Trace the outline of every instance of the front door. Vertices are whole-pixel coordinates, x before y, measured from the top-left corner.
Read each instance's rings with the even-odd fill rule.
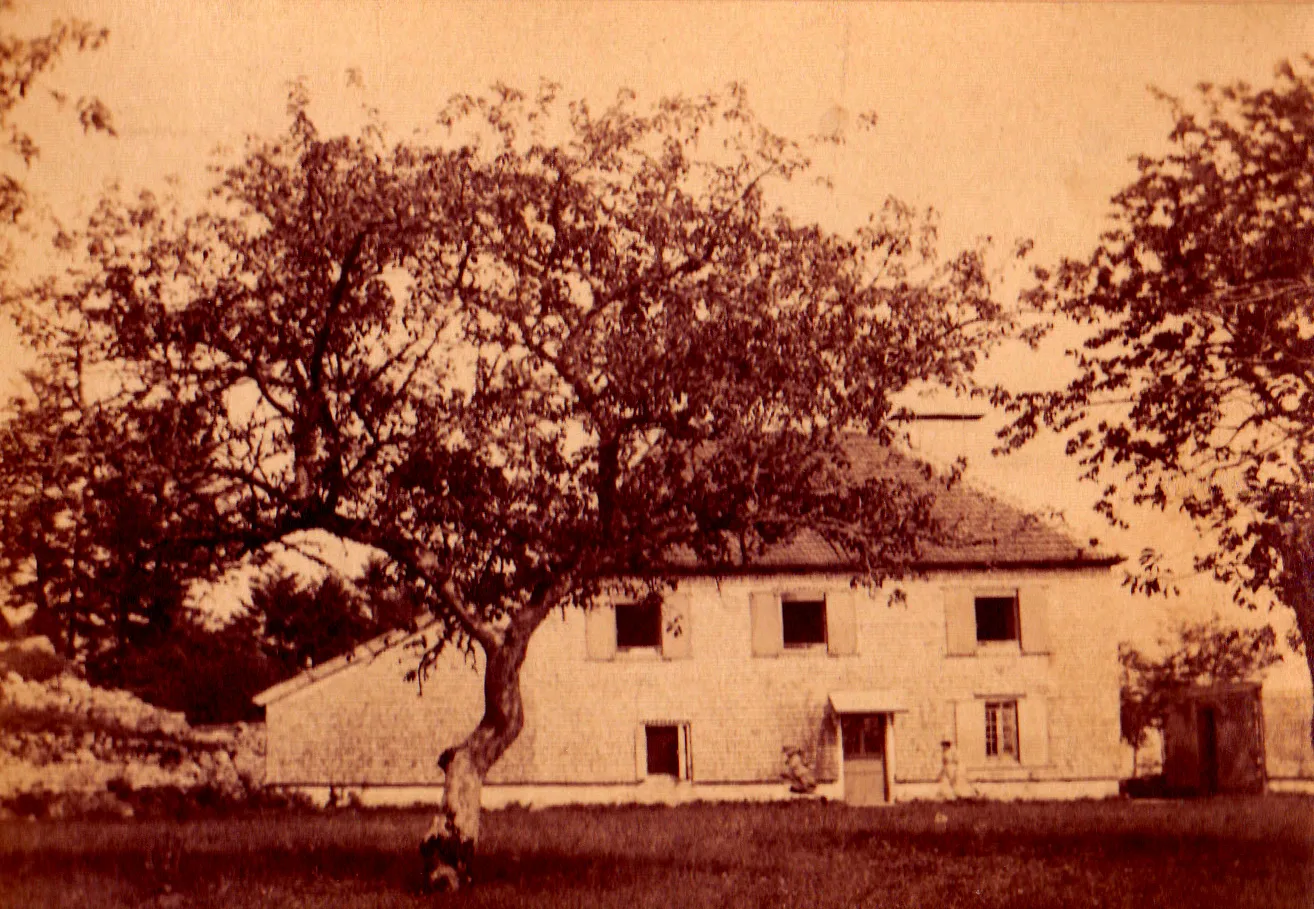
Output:
[[[850,804],[862,805],[883,804],[888,801],[885,767],[885,730],[886,716],[882,714],[844,714],[841,718],[842,744],[845,800]]]

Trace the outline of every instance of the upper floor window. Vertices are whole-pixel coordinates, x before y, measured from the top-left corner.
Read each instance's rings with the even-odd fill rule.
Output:
[[[1019,640],[1018,598],[1016,594],[1004,596],[976,596],[974,600],[976,631],[976,638],[979,643],[992,642],[1014,642]]]
[[[1043,584],[1030,584],[1011,589],[993,584],[976,586],[969,583],[945,587],[946,654],[950,656],[969,656],[981,652],[1004,656],[1010,653],[1037,654],[1048,653],[1052,651],[1049,627],[1047,589]]]
[[[597,605],[585,613],[585,644],[587,655],[592,660],[613,660],[620,653],[640,655],[658,655],[666,659],[681,659],[691,656],[691,620],[690,597],[686,594],[672,593],[664,597],[653,595],[637,602]]]
[[[786,648],[801,648],[826,645],[827,641],[826,601],[824,597],[803,599],[784,598],[781,603],[782,645]]]
[[[857,650],[857,593],[847,588],[841,590],[808,592],[800,591],[781,593],[762,591],[750,594],[750,629],[752,653],[756,656],[777,656],[784,652],[802,652],[823,651],[834,656],[855,654]]]
[[[615,608],[616,630],[616,645],[619,650],[626,650],[644,648],[660,648],[662,643],[662,611],[660,601],[654,597],[635,603],[618,604]]]

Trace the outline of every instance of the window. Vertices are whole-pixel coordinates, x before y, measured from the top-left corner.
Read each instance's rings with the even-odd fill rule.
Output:
[[[786,652],[812,655],[826,653],[832,656],[851,656],[858,652],[857,606],[859,598],[852,590],[840,591],[797,591],[781,594],[771,591],[752,592],[749,598],[751,647],[754,657],[776,657]]]
[[[978,643],[1019,641],[1018,598],[1016,594],[1005,596],[975,596],[976,639]]]
[[[884,745],[886,717],[881,714],[846,714],[841,717],[842,748],[845,760],[864,757],[878,757],[883,756],[885,749]]]
[[[987,701],[985,705],[985,756],[992,759],[1017,761],[1019,757],[1018,738],[1018,712],[1016,699],[1005,701]]]
[[[826,603],[824,598],[818,599],[782,599],[781,606],[782,637],[784,648],[802,648],[826,645]]]
[[[615,607],[616,635],[616,647],[620,650],[643,648],[660,648],[662,643],[662,613],[660,601],[654,597],[639,603],[620,604]]]
[[[679,727],[674,725],[647,725],[646,730],[647,774],[651,776],[663,776],[680,777],[679,741]]]

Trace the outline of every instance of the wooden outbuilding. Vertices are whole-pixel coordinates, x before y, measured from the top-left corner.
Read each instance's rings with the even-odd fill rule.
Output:
[[[1265,791],[1267,782],[1264,716],[1260,683],[1231,683],[1183,687],[1174,694],[1163,718],[1164,785],[1171,792],[1178,794],[1254,793]]]

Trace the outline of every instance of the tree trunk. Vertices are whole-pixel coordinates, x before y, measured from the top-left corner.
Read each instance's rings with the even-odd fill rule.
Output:
[[[1314,591],[1307,582],[1301,590],[1289,594],[1289,605],[1295,613],[1298,628],[1302,641],[1304,653],[1312,682],[1314,682]],[[1311,713],[1309,733],[1311,744],[1314,747],[1314,712]],[[1304,580],[1310,581],[1308,574]]]
[[[1280,599],[1293,610],[1302,641],[1304,653],[1312,682],[1314,682],[1314,520],[1298,523],[1291,528],[1288,543],[1282,552],[1284,575],[1280,591]],[[1311,744],[1314,747],[1314,711],[1311,712],[1309,733]]]
[[[501,645],[485,645],[484,714],[474,731],[459,745],[443,753],[438,762],[445,772],[445,791],[441,811],[434,819],[420,846],[429,886],[437,890],[455,890],[470,881],[470,864],[478,843],[482,784],[489,770],[516,739],[525,722],[519,677],[532,631],[512,628]]]

